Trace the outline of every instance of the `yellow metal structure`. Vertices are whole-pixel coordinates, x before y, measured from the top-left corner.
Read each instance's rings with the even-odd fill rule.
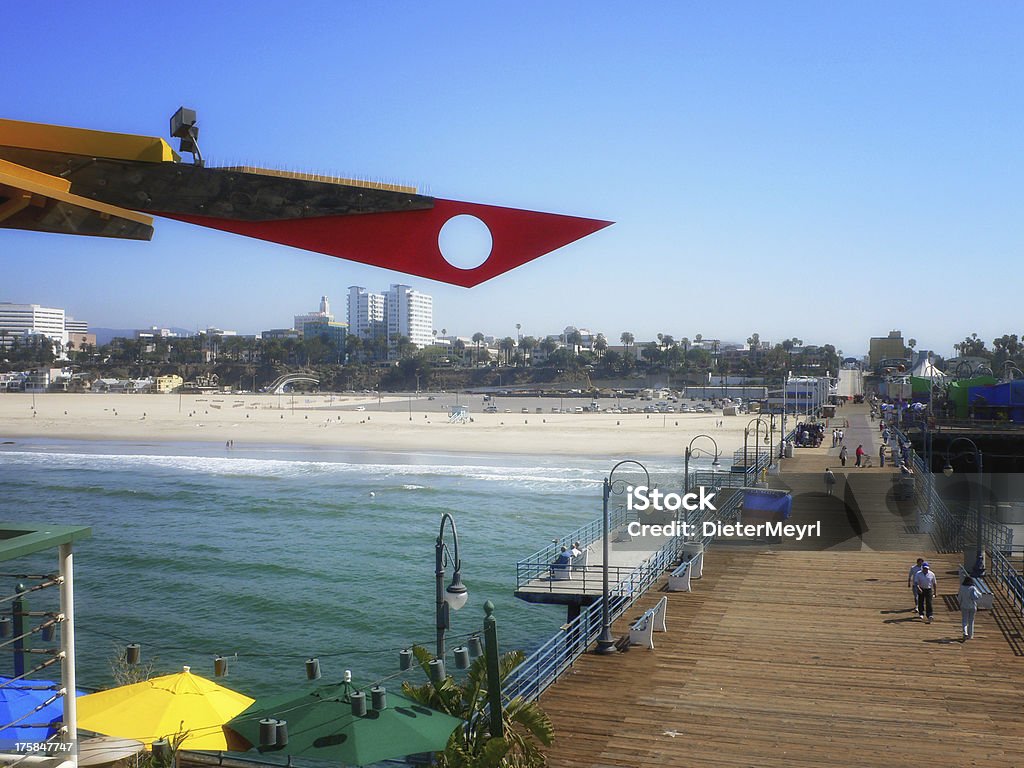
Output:
[[[68,180],[0,159],[0,227],[26,229],[39,231],[119,237],[135,239],[152,239],[152,217],[129,210],[72,194]]]
[[[0,146],[39,150],[92,157],[149,162],[171,162],[179,160],[178,156],[162,138],[106,132],[77,128],[10,120],[0,118]]]

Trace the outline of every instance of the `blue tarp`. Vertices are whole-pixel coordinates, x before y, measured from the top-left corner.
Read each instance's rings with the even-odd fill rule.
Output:
[[[754,512],[779,515],[781,519],[788,519],[791,513],[792,505],[792,496],[787,492],[775,490],[745,489],[743,507],[745,513]]]
[[[992,406],[1024,406],[1024,380],[1017,380],[990,386],[976,386],[969,389],[968,402],[973,405],[978,399],[983,399],[985,404]]]
[[[1024,423],[1024,380],[1017,380],[989,386],[978,386],[969,388],[968,399],[969,406],[975,408],[978,416],[985,418],[997,418],[1000,414],[1016,423]]]

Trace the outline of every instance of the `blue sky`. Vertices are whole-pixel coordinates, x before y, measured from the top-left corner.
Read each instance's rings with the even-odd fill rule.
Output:
[[[182,104],[198,110],[203,150],[210,164],[244,163],[404,182],[440,197],[615,220],[611,227],[471,290],[159,219],[150,244],[5,231],[0,236],[0,300],[61,306],[95,326],[218,326],[248,332],[289,325],[293,314],[314,309],[325,292],[340,312],[351,283],[379,289],[404,281],[435,296],[435,326],[455,333],[552,334],[571,324],[617,337],[626,329],[642,339],[661,333],[743,340],[751,334],[835,344],[849,355],[866,352],[868,337],[895,329],[942,353],[971,331],[988,340],[1017,328],[1024,235],[1020,208],[1024,5],[1010,2],[801,3],[689,2],[627,4],[606,2],[249,2],[242,3],[19,3],[6,10],[0,40],[6,62],[0,117],[165,136],[169,116]]]

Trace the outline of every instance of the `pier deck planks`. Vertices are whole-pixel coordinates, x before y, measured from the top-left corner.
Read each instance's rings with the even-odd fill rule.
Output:
[[[655,635],[655,650],[634,649],[613,657],[587,655],[542,696],[541,703],[554,722],[557,742],[548,750],[549,766],[785,766],[789,767],[926,765],[930,767],[1019,766],[1024,762],[1024,646],[1021,617],[998,593],[994,612],[979,612],[976,639],[961,645],[954,571],[959,558],[927,554],[940,577],[935,622],[930,626],[914,618],[905,572],[918,552],[773,551],[715,545],[710,551],[703,580],[695,581],[693,593],[662,593],[655,588],[614,625],[615,637],[625,633],[629,622],[665,594],[669,596],[668,633]]]

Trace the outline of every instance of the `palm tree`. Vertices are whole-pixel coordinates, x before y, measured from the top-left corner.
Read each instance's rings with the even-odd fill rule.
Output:
[[[538,345],[539,349],[548,357],[558,348],[558,342],[549,337],[545,337]]]
[[[603,333],[599,333],[596,338],[594,344],[594,349],[598,354],[599,358],[602,358],[608,346],[607,341]]]
[[[471,338],[474,343],[475,347],[475,362],[479,362],[480,351],[480,347],[485,338],[484,334],[481,332],[475,332]]]
[[[528,363],[532,365],[532,351],[537,348],[538,342],[536,338],[528,335],[522,338],[519,343],[520,348],[527,357]]]
[[[490,718],[485,716],[488,699],[486,656],[482,656],[473,661],[463,682],[456,682],[450,675],[440,684],[428,683],[418,686],[403,681],[402,688],[405,695],[421,704],[466,721],[468,725],[456,729],[452,734],[444,751],[439,753],[437,765],[441,768],[497,768],[501,766],[515,766],[519,768],[541,768],[547,763],[539,747],[551,745],[554,733],[552,722],[537,703],[517,697],[505,704],[502,715],[504,738],[493,736],[490,732]],[[525,657],[523,652],[518,650],[502,654],[499,660],[499,684],[504,682]],[[413,653],[425,675],[429,676],[429,663],[433,656],[425,648],[414,646]]]
[[[500,343],[500,348],[503,354],[506,367],[511,363],[511,356],[516,347],[515,340],[510,337],[505,337]]]
[[[623,331],[620,336],[620,341],[627,350],[636,341],[633,333],[627,331]]]
[[[578,329],[573,328],[565,334],[566,344],[573,344],[574,356],[578,356],[580,352],[580,348],[583,342],[582,335]]]

